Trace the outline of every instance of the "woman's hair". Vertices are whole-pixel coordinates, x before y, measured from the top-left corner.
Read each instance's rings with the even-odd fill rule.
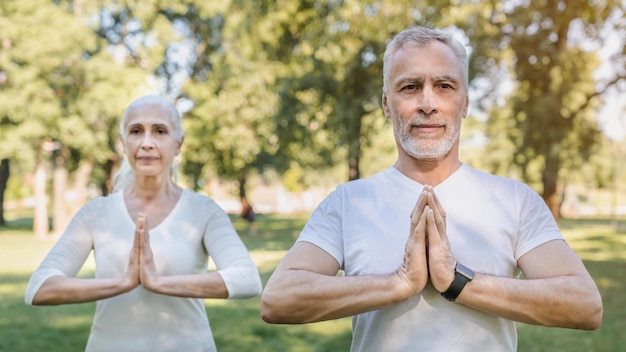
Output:
[[[178,142],[181,142],[184,135],[180,113],[174,104],[164,97],[155,95],[147,95],[136,99],[128,105],[122,117],[120,124],[120,136],[123,143],[126,137],[126,126],[128,121],[128,117],[132,111],[140,107],[147,106],[158,106],[170,116],[175,127],[175,133]],[[114,193],[123,190],[134,182],[134,172],[125,154],[119,169],[112,178]],[[173,179],[177,180],[176,164],[172,163],[170,167],[170,173]]]
[[[437,40],[445,44],[451,48],[461,63],[466,90],[468,87],[468,56],[465,47],[449,33],[441,30],[431,29],[423,27],[413,27],[404,30],[397,34],[387,46],[383,58],[383,92],[387,92],[389,81],[389,77],[393,64],[391,58],[395,52],[407,45],[420,46],[426,45],[432,41]]]

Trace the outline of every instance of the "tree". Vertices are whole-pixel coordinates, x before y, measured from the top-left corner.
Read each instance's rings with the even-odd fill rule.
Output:
[[[559,216],[558,181],[561,172],[568,169],[573,171],[588,159],[601,136],[593,114],[600,102],[596,97],[600,96],[608,85],[613,85],[625,78],[624,70],[617,69],[614,78],[607,83],[600,83],[599,87],[593,76],[594,69],[600,64],[595,51],[587,49],[590,43],[600,43],[606,31],[615,30],[623,32],[626,28],[623,19],[624,5],[617,1],[608,1],[594,4],[583,2],[577,4],[556,0],[528,2],[492,2],[480,5],[468,5],[465,9],[473,21],[464,22],[466,31],[473,44],[472,72],[485,72],[484,77],[491,78],[494,88],[502,87],[493,78],[502,83],[503,67],[508,70],[513,88],[506,104],[498,104],[493,100],[489,134],[493,137],[503,133],[512,144],[511,162],[519,168],[521,178],[529,182],[538,182],[543,185],[542,195],[557,220]],[[496,137],[494,141],[504,142]]]
[[[388,39],[405,27],[419,23],[432,26],[438,24],[437,14],[448,5],[449,1],[416,4],[410,1],[397,1],[393,2],[348,0],[344,1],[299,1],[276,5],[271,17],[273,26],[280,36],[276,47],[269,46],[285,64],[284,75],[279,78],[278,90],[281,96],[277,127],[281,155],[288,155],[311,166],[332,165],[344,160],[348,167],[348,180],[360,178],[360,160],[362,156],[362,148],[371,144],[372,138],[380,132],[383,125],[375,122],[383,119],[380,103],[382,92],[382,56]],[[303,150],[312,150],[311,155],[301,155]]]
[[[63,146],[60,142],[67,126],[64,122],[77,91],[81,89],[82,52],[94,44],[93,37],[83,30],[84,26],[72,16],[48,1],[32,1],[28,2],[6,1],[0,7],[2,18],[0,25],[3,49],[0,55],[0,71],[4,77],[2,94],[4,101],[0,110],[0,115],[3,126],[3,152],[7,157],[18,161],[36,164],[37,175],[35,179],[36,211],[34,226],[36,235],[43,236],[47,235],[48,225],[45,185],[50,159],[50,152]],[[59,38],[71,38],[63,41]]]
[[[55,231],[62,231],[69,217],[84,202],[87,183],[94,166],[107,165],[107,160],[116,159],[117,121],[130,96],[136,95],[141,83],[146,83],[146,75],[139,66],[150,67],[145,62],[128,64],[125,54],[118,63],[109,50],[112,46],[106,38],[106,26],[92,29],[85,24],[92,14],[105,14],[98,7],[83,7],[81,2],[51,2],[42,0],[33,2],[7,1],[0,6],[0,36],[4,45],[0,55],[0,69],[3,103],[0,109],[0,122],[3,126],[1,143],[4,157],[26,165],[36,171],[34,192],[36,199],[34,229],[37,236],[45,236],[48,229],[47,183],[49,170],[53,170],[53,223]],[[64,200],[71,175],[74,175],[73,193],[77,195],[69,205]]]

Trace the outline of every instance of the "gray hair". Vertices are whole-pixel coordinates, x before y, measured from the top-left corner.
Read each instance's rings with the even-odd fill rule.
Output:
[[[399,32],[387,45],[383,59],[383,92],[387,93],[389,81],[389,77],[393,64],[391,57],[400,49],[406,45],[421,46],[426,45],[432,41],[437,40],[445,44],[451,48],[460,62],[466,89],[468,88],[468,56],[464,45],[457,40],[449,33],[445,31],[435,29],[431,29],[423,27],[412,27]]]
[[[129,104],[124,113],[120,122],[119,130],[122,141],[126,139],[126,126],[128,122],[128,118],[131,112],[136,109],[143,106],[158,106],[170,116],[175,128],[175,134],[178,142],[181,142],[184,136],[184,131],[182,125],[182,121],[180,113],[174,104],[169,100],[161,96],[155,95],[146,95],[136,99]],[[133,183],[134,179],[134,171],[131,166],[125,154],[119,169],[112,178],[113,186],[113,192],[121,191]],[[170,167],[170,174],[175,181],[177,176],[176,164],[172,163]]]

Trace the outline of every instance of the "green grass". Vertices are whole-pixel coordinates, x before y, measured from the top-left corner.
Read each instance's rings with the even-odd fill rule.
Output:
[[[23,302],[23,293],[29,276],[53,244],[54,240],[36,240],[30,232],[31,220],[22,218],[10,221],[8,226],[0,227],[0,351],[14,352],[29,351],[83,351],[95,307],[95,303],[50,307],[27,307]],[[607,219],[565,220],[560,224],[569,243],[583,259],[602,292],[605,310],[602,327],[592,332],[518,324],[519,340],[519,352],[559,351],[621,351],[626,344],[626,335],[621,330],[626,322],[626,231],[614,231]],[[207,300],[206,307],[219,351],[286,351],[301,352],[348,351],[351,339],[349,318],[307,325],[270,325],[263,322],[259,315],[259,298],[235,301]],[[281,257],[292,245],[305,220],[305,216],[286,217],[258,215],[258,237],[248,237],[245,223],[234,216],[233,221],[259,267],[264,284]],[[91,275],[94,266],[88,263],[80,275]]]

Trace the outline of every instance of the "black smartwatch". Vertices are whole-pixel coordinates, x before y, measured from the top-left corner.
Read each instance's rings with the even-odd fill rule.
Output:
[[[449,301],[455,301],[458,296],[461,292],[467,283],[474,278],[474,272],[460,263],[457,262],[455,270],[455,277],[453,281],[449,287],[446,291],[440,294]]]

